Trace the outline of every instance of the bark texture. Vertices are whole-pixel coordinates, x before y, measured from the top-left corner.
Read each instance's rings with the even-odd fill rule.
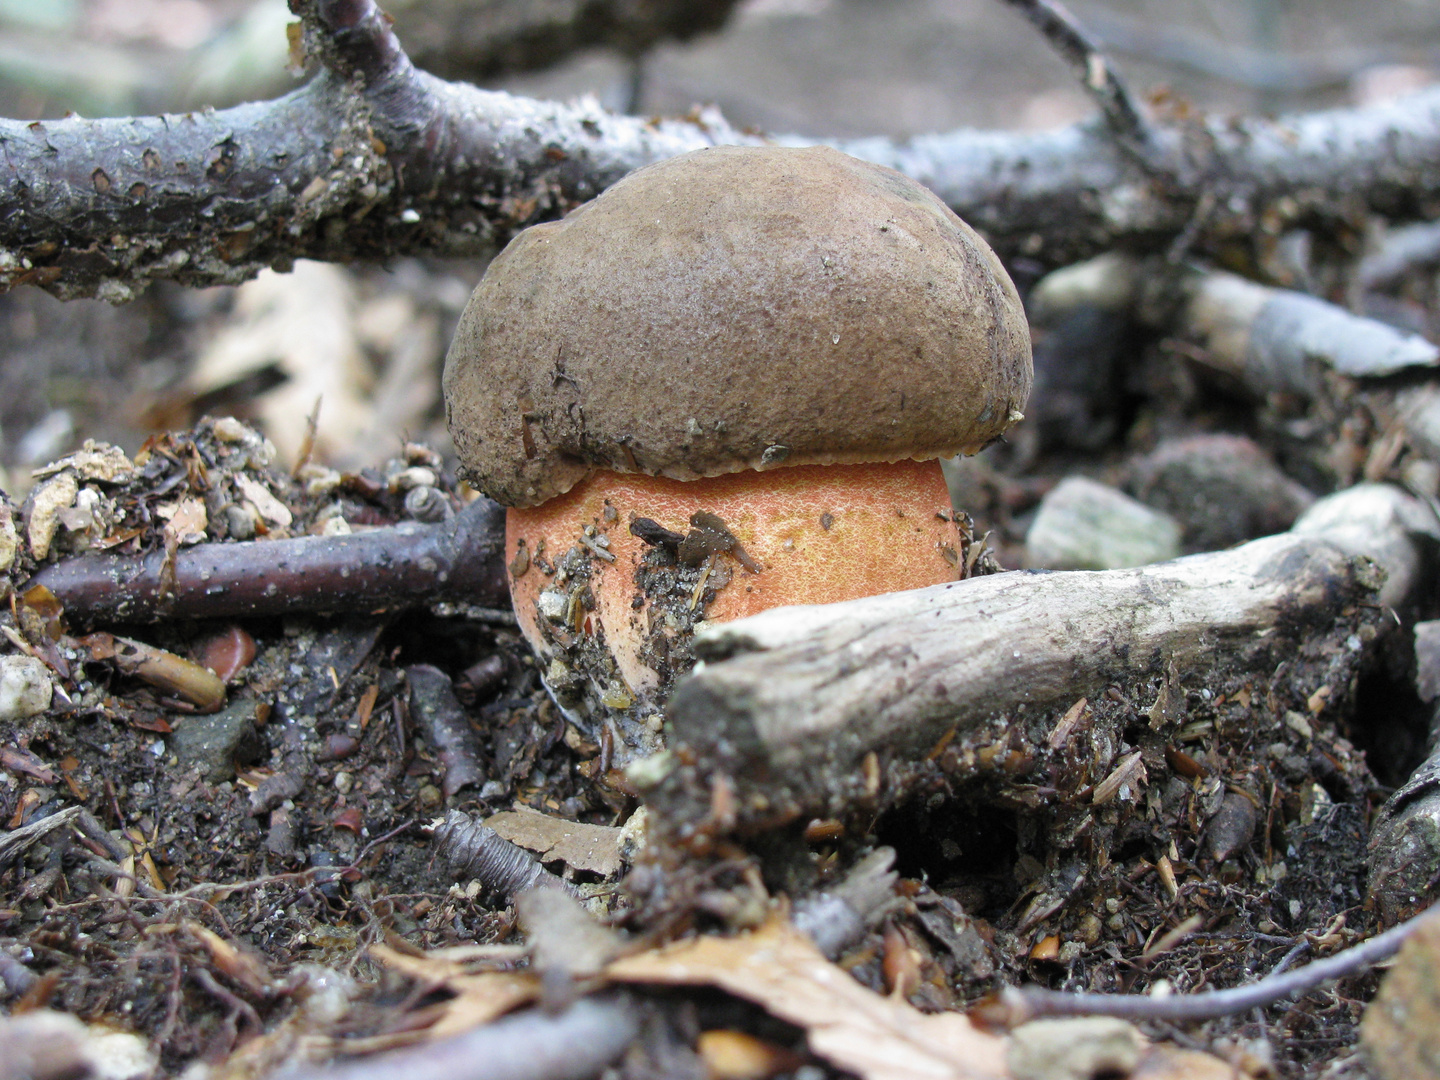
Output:
[[[542,103],[439,80],[415,69],[372,0],[293,0],[323,71],[303,89],[271,102],[175,116],[25,123],[0,120],[0,196],[9,210],[0,226],[0,287],[34,283],[62,297],[97,295],[119,302],[157,278],[197,285],[240,282],[266,267],[286,268],[296,257],[336,260],[489,253],[527,224],[559,216],[640,165],[712,144],[762,142],[711,113],[666,123],[612,115],[592,105]],[[835,143],[848,153],[892,166],[927,185],[989,239],[1003,258],[1026,255],[1048,266],[1063,265],[1116,246],[1164,251],[1179,233],[1202,251],[1236,243],[1251,249],[1295,224],[1332,224],[1366,210],[1400,219],[1432,211],[1440,194],[1440,89],[1365,110],[1324,112],[1274,121],[1205,119],[1151,127],[1143,167],[1102,120],[1035,135],[964,131],[905,140],[867,139]]]

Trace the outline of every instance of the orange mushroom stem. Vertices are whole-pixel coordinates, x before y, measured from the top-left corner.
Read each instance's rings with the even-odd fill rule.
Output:
[[[955,580],[962,570],[962,541],[952,520],[947,489],[937,461],[808,466],[685,481],[600,471],[565,494],[535,507],[508,510],[506,548],[511,557],[512,596],[521,628],[539,653],[553,652],[556,642],[577,633],[603,637],[625,686],[617,694],[653,695],[670,672],[665,658],[678,651],[675,638],[690,629],[666,615],[682,604],[699,618],[728,621],[781,605],[828,603]],[[583,581],[556,579],[554,560],[577,544],[584,548],[591,569]],[[670,567],[693,574],[672,573],[665,584],[652,580]],[[668,585],[673,604],[656,603]]]

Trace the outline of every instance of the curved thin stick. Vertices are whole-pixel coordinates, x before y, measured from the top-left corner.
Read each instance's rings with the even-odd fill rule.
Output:
[[[998,1001],[1006,1022],[1013,1025],[1040,1017],[1100,1015],[1136,1020],[1201,1021],[1231,1015],[1267,1005],[1310,990],[1327,982],[1360,972],[1394,955],[1425,918],[1440,918],[1440,912],[1428,910],[1368,940],[1326,958],[1289,971],[1279,971],[1256,982],[1226,990],[1160,997],[1134,994],[1070,993],[1037,987],[1007,988],[1001,991]]]
[[[1047,41],[1073,69],[1083,86],[1099,105],[1107,125],[1122,147],[1142,166],[1151,171],[1156,167],[1156,146],[1150,127],[1129,89],[1098,45],[1058,0],[1003,0],[1019,11],[1041,31]]]

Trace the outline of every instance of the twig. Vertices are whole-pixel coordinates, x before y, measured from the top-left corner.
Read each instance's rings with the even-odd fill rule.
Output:
[[[1355,74],[1378,64],[1407,62],[1428,63],[1425,47],[1409,48],[1395,42],[1297,53],[1251,47],[1233,38],[1222,42],[1207,34],[1188,30],[1177,22],[1167,24],[1155,19],[1134,19],[1097,7],[1086,14],[1086,23],[1104,40],[1109,51],[1189,71],[1269,94],[1305,94],[1325,90],[1348,89]]]
[[[1071,67],[1086,90],[1099,105],[1107,125],[1118,141],[1137,163],[1149,171],[1155,167],[1155,144],[1151,130],[1128,88],[1097,44],[1058,0],[1003,0],[1020,12],[1041,31],[1047,41]]]
[[[228,1008],[231,1012],[230,1021],[237,1017],[242,1017],[253,1032],[263,1031],[263,1023],[254,1007],[223,986],[208,970],[202,967],[195,967],[190,972],[190,976],[198,984],[213,998]]]
[[[416,1077],[444,1077],[448,1080],[578,1080],[600,1074],[640,1033],[636,1009],[627,998],[590,998],[581,999],[560,1013],[533,1011],[515,1015],[451,1038],[309,1072],[313,1080],[412,1080]]]
[[[1033,986],[1003,988],[998,1002],[1007,1024],[1019,1024],[1038,1017],[1057,1016],[1103,1015],[1133,1020],[1164,1020],[1178,1022],[1214,1019],[1269,1005],[1312,989],[1324,983],[1358,973],[1394,955],[1425,918],[1440,918],[1440,913],[1428,911],[1348,949],[1290,971],[1280,970],[1251,984],[1230,989],[1175,996],[1113,995],[1086,992],[1066,993]]]
[[[18,828],[0,834],[0,867],[12,857],[35,843],[50,832],[74,821],[83,811],[83,807],[72,806]]]
[[[450,810],[434,832],[435,852],[453,880],[476,879],[487,890],[509,902],[519,893],[543,885],[553,886],[574,894],[574,888],[570,883],[546,870],[538,859],[476,819],[457,810]]]
[[[146,900],[159,900],[168,899],[167,895],[154,888],[115,862],[93,854],[87,860],[86,865],[88,869],[108,877],[126,880],[132,882],[138,895]]]
[[[38,573],[29,585],[45,585],[60,600],[69,619],[79,623],[146,622],[166,618],[278,615],[299,612],[374,612],[445,602],[495,607],[509,604],[503,557],[503,509],[482,497],[445,522],[427,525],[409,523],[343,536],[294,538],[289,540],[202,544],[176,552],[171,592],[162,584],[162,551],[145,556],[83,555],[50,565]]]
[[[437,751],[444,774],[442,788],[448,798],[463,787],[482,784],[486,778],[480,741],[455,693],[449,676],[432,665],[416,664],[404,669],[410,688],[411,715],[417,728]]]

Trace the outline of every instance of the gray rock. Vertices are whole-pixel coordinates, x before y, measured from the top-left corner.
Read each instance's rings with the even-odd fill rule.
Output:
[[[1180,555],[1180,527],[1171,516],[1152,510],[1117,490],[1084,477],[1069,476],[1044,497],[1026,538],[1029,565],[1036,568],[1105,570],[1140,566],[1169,560]]]
[[[257,759],[262,749],[257,727],[257,713],[261,703],[254,700],[238,700],[216,714],[188,716],[179,721],[170,737],[170,747],[182,769],[198,766],[207,782],[221,783],[234,777],[237,763],[248,763]]]

